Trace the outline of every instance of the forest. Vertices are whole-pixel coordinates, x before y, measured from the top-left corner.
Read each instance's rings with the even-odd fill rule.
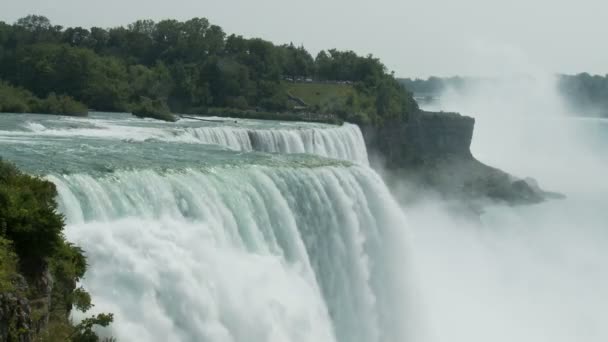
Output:
[[[99,111],[135,112],[154,103],[173,112],[203,114],[217,108],[254,111],[287,112],[298,110],[337,115],[354,121],[379,122],[386,118],[401,118],[418,108],[411,96],[379,60],[371,55],[360,56],[351,51],[325,50],[313,57],[304,47],[291,44],[276,45],[268,41],[225,33],[221,27],[211,24],[206,18],[194,18],[186,21],[168,20],[157,21],[139,20],[125,27],[103,28],[64,27],[52,24],[45,16],[30,15],[10,24],[0,21],[0,111],[81,114],[84,108]],[[298,82],[347,84],[355,89],[349,98],[301,108],[289,93],[289,84]]]

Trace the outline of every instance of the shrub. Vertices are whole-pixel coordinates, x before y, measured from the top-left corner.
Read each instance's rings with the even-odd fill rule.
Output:
[[[51,93],[45,99],[41,99],[35,96],[30,92],[26,90],[12,86],[5,82],[0,81],[0,112],[17,113],[23,113],[30,112],[44,114],[55,114],[77,116],[85,116],[89,113],[87,107],[81,103],[68,96]]]
[[[286,109],[287,103],[287,95],[282,93],[278,93],[269,98],[265,98],[260,101],[260,106],[265,109],[273,111],[281,111]]]
[[[35,112],[45,114],[55,114],[75,116],[86,116],[88,113],[88,108],[83,104],[79,102],[68,96],[63,95],[59,95],[59,96],[54,93],[50,93],[45,100],[39,100],[37,105],[33,108]]]
[[[25,90],[19,88],[11,87],[7,82],[0,81],[0,112],[18,113],[22,113],[30,111],[28,103],[35,97],[31,93]]]
[[[17,259],[15,253],[13,252],[12,245],[10,241],[0,237],[0,293],[14,290],[13,289],[13,284],[14,277],[17,272]]]
[[[226,103],[227,107],[242,110],[249,108],[249,105],[246,99],[242,96],[237,96],[239,97],[229,97],[226,101]]]
[[[47,310],[50,315],[48,324],[35,341],[100,341],[92,330],[93,325],[107,326],[112,320],[112,314],[101,314],[84,320],[79,325],[71,325],[69,318],[73,306],[82,311],[86,311],[92,307],[90,295],[81,288],[77,288],[77,282],[85,275],[87,264],[83,251],[65,240],[63,233],[64,224],[63,218],[57,211],[55,186],[51,182],[22,173],[13,165],[0,161],[0,293],[14,290],[12,282],[22,273],[31,285],[27,295],[29,299],[41,297],[44,293],[36,293],[41,290],[35,285],[47,268],[51,273],[53,280],[51,307],[42,309],[32,309],[31,317],[35,320],[42,315],[36,310]]]
[[[34,271],[43,266],[46,259],[54,253],[62,241],[63,217],[57,213],[55,199],[56,191],[54,184],[36,177],[23,174],[11,164],[0,163],[0,224],[4,237],[12,241],[16,252],[20,259],[21,264]]]
[[[158,99],[152,99],[145,97],[141,97],[140,102],[132,107],[132,114],[138,117],[143,118],[151,118],[164,121],[173,122],[177,121],[176,117],[171,113],[168,106],[165,101]]]

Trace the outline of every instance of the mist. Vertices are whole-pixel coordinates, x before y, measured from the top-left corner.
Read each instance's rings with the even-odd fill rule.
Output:
[[[475,117],[476,121],[471,153],[480,161],[498,167],[519,177],[534,177],[544,189],[563,193],[567,199],[550,201],[534,206],[507,207],[488,203],[479,221],[452,215],[446,203],[431,197],[423,197],[404,208],[408,218],[407,236],[410,253],[411,272],[419,317],[416,340],[428,342],[449,341],[536,341],[586,341],[608,341],[608,327],[604,322],[608,309],[608,275],[604,267],[608,262],[608,182],[604,181],[608,170],[608,120],[579,118],[576,111],[567,110],[557,91],[556,77],[536,71],[528,76],[504,77],[490,81],[471,83],[458,91],[450,88],[442,94],[440,103],[424,109],[452,111]],[[408,192],[407,184],[400,191]]]

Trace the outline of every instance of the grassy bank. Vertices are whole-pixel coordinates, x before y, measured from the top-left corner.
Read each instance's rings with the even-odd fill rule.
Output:
[[[346,104],[347,98],[358,95],[353,86],[349,84],[325,83],[299,83],[285,82],[284,84],[288,93],[303,100],[308,106],[317,106],[320,108],[327,104],[337,100]]]

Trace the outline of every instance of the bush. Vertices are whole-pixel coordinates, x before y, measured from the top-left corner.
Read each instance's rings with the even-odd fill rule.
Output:
[[[226,103],[227,107],[241,110],[245,110],[250,107],[246,99],[242,96],[237,96],[239,97],[229,97],[226,101]]]
[[[23,98],[15,97],[5,97],[0,99],[0,112],[11,113],[23,113],[30,112],[30,108],[26,102]]]
[[[287,107],[287,95],[282,93],[278,93],[269,98],[265,98],[260,101],[260,106],[265,109],[267,110],[276,111],[281,111],[286,109]]]
[[[13,285],[14,277],[17,272],[17,259],[15,254],[13,251],[12,245],[10,241],[0,237],[0,293],[4,292],[13,291]]]
[[[0,163],[0,228],[4,237],[12,241],[16,252],[20,259],[21,264],[27,269],[35,272],[44,265],[46,259],[54,253],[62,241],[63,217],[56,210],[56,190],[54,184],[36,177],[23,174],[10,164]]]
[[[69,320],[70,312],[74,306],[81,311],[86,311],[92,307],[90,296],[81,288],[77,288],[77,282],[85,275],[87,264],[83,251],[65,240],[63,233],[64,224],[62,216],[57,212],[56,191],[54,184],[48,181],[22,173],[13,165],[0,161],[0,293],[14,291],[13,283],[21,272],[30,285],[27,296],[30,300],[39,298],[46,293],[37,293],[40,289],[35,285],[47,269],[51,272],[53,281],[51,307],[43,309],[32,308],[31,317],[41,317],[39,310],[47,310],[50,315],[48,324],[35,341],[100,341],[91,329],[95,325],[107,326],[112,320],[112,314],[101,314],[84,320],[79,325],[72,325]]]
[[[133,106],[132,110],[132,114],[138,117],[143,118],[151,118],[164,121],[173,122],[177,121],[176,117],[171,113],[168,106],[165,101],[158,99],[153,100],[146,97],[142,97],[139,103]]]
[[[27,112],[45,114],[55,114],[77,116],[85,116],[89,113],[87,107],[81,103],[68,96],[62,95],[57,96],[53,93],[49,94],[46,99],[41,99],[35,96],[29,91],[11,86],[7,83],[0,81],[0,112],[17,113],[25,113]]]
[[[371,119],[370,118],[366,113],[362,112],[353,112],[355,113],[350,113],[346,116],[345,120],[349,122],[361,125],[366,125],[371,123]]]
[[[57,96],[55,93],[50,93],[46,99],[40,100],[38,101],[37,105],[32,108],[35,112],[43,114],[55,114],[75,116],[86,116],[88,113],[88,108],[83,104],[68,96],[62,95]]]
[[[19,88],[11,87],[7,82],[0,81],[0,112],[16,113],[20,113],[29,112],[31,107],[27,103],[35,98],[31,93],[25,90]]]

